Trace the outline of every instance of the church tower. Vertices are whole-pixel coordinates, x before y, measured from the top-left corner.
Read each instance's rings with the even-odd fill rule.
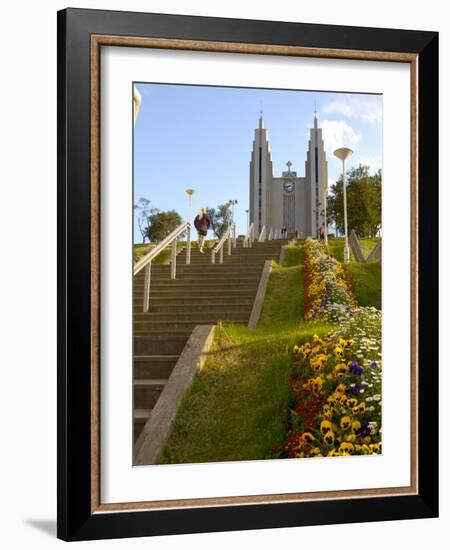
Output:
[[[305,163],[306,191],[305,196],[307,202],[306,215],[306,233],[315,238],[319,237],[321,228],[326,229],[324,226],[324,210],[326,207],[326,198],[328,194],[328,167],[322,134],[322,129],[318,127],[317,113],[315,111],[314,122],[314,126],[310,130],[310,136],[307,155],[307,159]]]
[[[287,236],[292,237],[296,235],[316,237],[320,237],[321,229],[326,230],[324,226],[328,176],[328,170],[326,156],[322,134],[322,129],[318,127],[317,113],[315,113],[313,126],[310,130],[310,136],[304,177],[291,169],[293,163],[289,159],[286,163],[288,169],[283,171],[280,176],[275,176],[273,172],[273,166],[267,132],[261,114],[258,126],[255,130],[250,163],[249,192],[249,222],[254,224],[255,235],[259,235],[264,226],[268,235],[271,232],[279,235],[282,228],[287,229]]]
[[[267,130],[264,126],[263,116],[261,112],[259,120],[259,126],[255,130],[254,140],[250,163],[250,181],[249,212],[250,216],[249,221],[254,224],[255,231],[255,235],[259,235],[261,229],[265,226],[268,231],[267,224],[270,217],[270,187],[273,177],[273,166],[271,156]]]

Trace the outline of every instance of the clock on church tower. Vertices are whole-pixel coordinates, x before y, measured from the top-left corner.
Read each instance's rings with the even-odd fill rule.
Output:
[[[284,189],[287,193],[290,193],[294,191],[295,186],[293,181],[285,181],[283,185]]]

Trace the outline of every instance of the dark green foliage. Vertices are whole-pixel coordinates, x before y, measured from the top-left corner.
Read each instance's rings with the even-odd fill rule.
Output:
[[[382,198],[381,189],[381,169],[374,175],[369,175],[369,167],[364,165],[360,165],[356,168],[352,168],[347,174],[347,197],[348,231],[354,229],[359,237],[374,237],[381,226],[381,202]],[[336,183],[331,188],[331,195],[328,199],[328,215],[330,223],[336,225],[339,231],[343,234],[344,230],[343,185],[342,177],[340,177]]]
[[[232,220],[232,214],[230,204],[228,203],[217,205],[217,208],[209,207],[206,208],[206,211],[209,216],[211,220],[211,227],[216,237],[220,239],[228,226]]]
[[[148,218],[148,226],[146,232],[146,236],[150,242],[159,242],[172,232],[175,228],[181,224],[183,220],[176,210],[164,211],[155,210]]]

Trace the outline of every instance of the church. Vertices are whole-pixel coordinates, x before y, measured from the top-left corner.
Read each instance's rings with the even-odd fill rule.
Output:
[[[249,207],[250,223],[254,223],[255,233],[257,237],[265,226],[267,236],[272,228],[273,234],[278,234],[282,227],[286,227],[288,237],[297,235],[303,237],[310,236],[316,238],[325,230],[326,208],[326,199],[328,191],[328,168],[322,133],[322,129],[318,127],[317,113],[315,113],[313,126],[310,130],[309,144],[305,164],[305,175],[302,177],[292,170],[292,163],[289,159],[286,164],[288,169],[282,172],[282,176],[274,176],[268,134],[261,114],[259,121],[259,126],[255,130],[250,166],[249,195]]]

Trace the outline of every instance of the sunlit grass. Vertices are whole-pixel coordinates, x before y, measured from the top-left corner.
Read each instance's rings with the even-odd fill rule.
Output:
[[[324,322],[303,322],[303,284],[301,263],[303,256],[302,246],[297,245],[285,255],[285,261],[290,267],[280,266],[274,262],[267,290],[260,322],[257,329],[253,330],[243,326],[228,324],[216,328],[213,348],[204,366],[187,392],[179,409],[173,429],[160,459],[161,463],[185,463],[238,460],[252,460],[269,458],[272,446],[283,441],[285,437],[285,426],[282,422],[287,410],[290,393],[288,379],[292,371],[290,351],[295,343],[301,343],[316,333],[323,336],[332,327]],[[297,264],[291,265],[295,256]]]

